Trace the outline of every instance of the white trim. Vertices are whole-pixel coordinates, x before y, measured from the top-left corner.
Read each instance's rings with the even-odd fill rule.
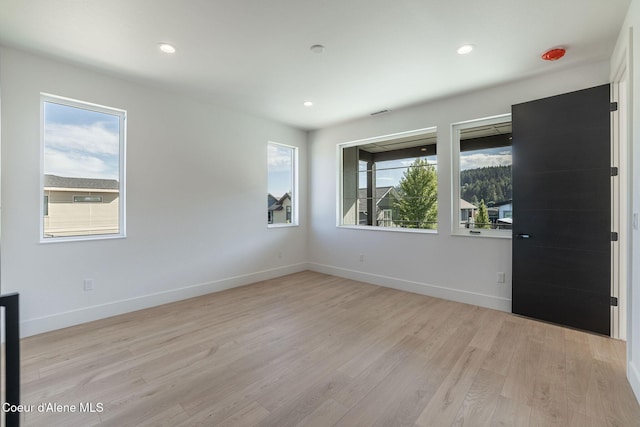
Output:
[[[437,134],[437,127],[435,126],[430,127],[396,133],[379,136],[357,140],[354,140],[337,144],[339,148],[346,148],[350,147],[357,146],[395,139],[422,135],[433,134]]]
[[[415,228],[395,227],[374,226],[364,225],[337,225],[337,229],[348,229],[369,231],[373,231],[378,232],[378,231],[389,232],[407,233],[430,234],[435,235],[439,234],[437,229],[419,229]]]
[[[282,228],[293,227],[299,227],[299,224],[287,223],[268,223],[268,229]]]
[[[511,313],[511,300],[509,299],[461,290],[442,287],[429,284],[385,276],[338,267],[314,263],[308,263],[309,270],[386,287],[413,293],[479,306]]]
[[[476,233],[471,234],[468,229],[460,227],[460,130],[481,126],[510,122],[511,120],[511,113],[502,114],[483,118],[464,121],[451,124],[451,147],[452,151],[451,158],[451,181],[452,185],[451,210],[451,234],[455,236],[461,236],[475,238],[491,237],[512,238],[512,230],[501,230],[483,229]]]
[[[640,402],[640,370],[632,360],[628,362],[627,376],[628,380],[635,395],[637,400]]]
[[[48,238],[39,242],[40,244],[45,245],[78,241],[110,240],[111,239],[123,239],[127,237],[119,234],[114,233],[112,234],[91,234],[79,236],[63,236],[52,238]]]
[[[624,182],[627,175],[627,164],[623,164],[627,158],[622,153],[626,153],[626,136],[622,127],[625,120],[626,106],[621,105],[626,101],[619,98],[621,86],[615,80],[611,85],[611,101],[618,102],[619,110],[612,113],[611,122],[611,165],[617,167],[619,171],[618,177],[611,177],[611,230],[618,232],[618,242],[611,241],[611,295],[618,298],[618,307],[611,306],[611,337],[621,339],[626,339],[626,326],[621,317],[625,311],[623,306],[626,301],[623,297],[626,285],[626,274],[623,266],[626,260],[624,249],[627,243],[627,232],[625,228],[626,220],[624,189]],[[623,72],[619,77],[625,77]]]
[[[631,250],[630,242],[631,230],[629,218],[631,218],[630,194],[631,184],[631,156],[630,103],[632,98],[631,91],[630,57],[629,42],[631,35],[629,31],[628,37],[621,37],[621,42],[612,57],[611,64],[611,101],[618,103],[618,111],[613,113],[611,117],[611,166],[618,167],[619,174],[617,178],[612,178],[611,185],[611,221],[612,231],[618,231],[619,241],[611,243],[611,295],[618,298],[618,307],[611,307],[611,337],[626,340],[628,327],[627,318],[628,291],[630,275],[628,257]]]
[[[23,320],[20,324],[21,337],[26,337],[54,330],[148,308],[233,288],[238,287],[303,271],[307,269],[307,263],[301,263],[270,269],[238,276],[221,279],[206,283],[198,284],[151,294],[78,309],[37,318]]]

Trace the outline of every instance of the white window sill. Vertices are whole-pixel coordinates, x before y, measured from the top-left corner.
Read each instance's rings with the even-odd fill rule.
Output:
[[[477,233],[470,233],[468,229],[463,230],[455,230],[452,232],[452,236],[460,237],[483,238],[509,239],[512,239],[512,233],[502,233],[492,232],[489,230],[484,230]]]
[[[122,239],[126,238],[126,235],[119,234],[115,234],[103,235],[95,234],[97,235],[72,236],[54,237],[44,238],[40,237],[40,243],[45,244],[67,242],[97,241],[101,240]]]
[[[337,225],[337,228],[346,229],[387,232],[406,233],[428,234],[437,235],[439,230],[425,229],[416,229],[397,227],[366,226],[344,225]]]
[[[269,229],[274,228],[280,228],[297,227],[300,225],[298,224],[292,223],[288,224],[284,223],[285,224],[267,224],[267,226]]]

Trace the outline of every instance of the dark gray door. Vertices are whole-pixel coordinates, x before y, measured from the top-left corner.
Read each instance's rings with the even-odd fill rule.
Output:
[[[610,193],[611,174],[610,161],[610,93],[609,84],[512,106],[513,146],[513,240],[512,244],[513,270],[513,313],[608,335],[610,334],[610,251],[611,246]]]

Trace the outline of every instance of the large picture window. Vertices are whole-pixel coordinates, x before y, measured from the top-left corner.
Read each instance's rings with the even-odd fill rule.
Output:
[[[511,179],[512,153],[511,118],[509,114],[495,117],[454,124],[452,128],[453,146],[454,193],[453,232],[457,234],[475,235],[510,236],[512,227],[512,183]]]
[[[42,210],[41,241],[76,240],[124,236],[124,177],[125,125],[126,111],[43,94],[41,100],[42,167],[41,190]]]
[[[298,148],[276,143],[268,143],[267,161],[268,165],[267,198],[268,226],[276,226],[297,225],[298,221],[297,194],[298,168],[297,170],[298,156]]]
[[[338,145],[341,171],[339,214],[339,226],[374,227],[399,230],[436,230],[438,222],[436,128],[429,128]]]

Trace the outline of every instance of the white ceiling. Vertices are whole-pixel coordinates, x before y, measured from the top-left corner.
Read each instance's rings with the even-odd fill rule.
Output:
[[[630,0],[198,0],[0,0],[0,44],[37,52],[182,92],[305,129],[316,129],[386,109],[391,110],[437,98],[610,57]],[[545,62],[539,58],[546,49],[564,45],[568,53],[561,61]],[[174,43],[178,52],[169,57],[157,49],[158,42]],[[468,42],[477,47],[469,56],[457,55],[456,48]],[[312,53],[309,48],[316,43],[327,47],[323,54]],[[301,105],[308,100],[315,102],[313,108]]]

